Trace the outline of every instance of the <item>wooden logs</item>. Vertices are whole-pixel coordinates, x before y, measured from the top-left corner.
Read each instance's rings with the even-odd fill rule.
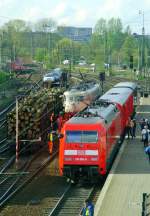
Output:
[[[37,92],[31,93],[31,94],[20,101],[19,102],[19,109],[18,113],[19,121],[18,128],[19,126],[19,140],[23,139],[27,139],[31,140],[36,139],[43,135],[43,130],[44,132],[48,128],[50,123],[49,118],[52,112],[55,112],[55,114],[58,114],[61,109],[63,108],[62,103],[62,97],[59,96],[63,94],[64,90],[64,89],[56,88],[58,89],[43,89]],[[7,116],[8,130],[8,134],[10,137],[15,136],[16,120],[16,111],[14,108]]]

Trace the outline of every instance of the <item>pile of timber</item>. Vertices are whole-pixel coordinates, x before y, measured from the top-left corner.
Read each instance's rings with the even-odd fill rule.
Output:
[[[42,138],[50,123],[50,122],[49,118],[53,111],[54,112],[56,116],[63,107],[61,94],[62,96],[65,89],[61,88],[56,88],[58,89],[43,89],[35,93],[35,92],[26,97],[20,101],[19,100],[18,115],[19,140],[31,140]],[[12,138],[15,138],[16,132],[16,108],[15,108],[7,115],[8,131],[8,136]]]

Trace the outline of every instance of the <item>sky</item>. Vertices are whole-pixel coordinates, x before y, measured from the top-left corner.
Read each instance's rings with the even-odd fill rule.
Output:
[[[143,13],[144,15],[144,22],[145,30],[146,34],[150,34],[150,0],[42,0],[0,0],[0,25],[7,22],[11,19],[22,19],[28,21],[35,22],[41,18],[52,18],[56,21],[58,25],[74,26],[81,27],[94,27],[99,18],[109,19],[113,17],[117,18],[120,17],[124,26],[131,25],[132,32],[141,33],[142,29],[143,21]],[[138,12],[141,11],[141,14]]]

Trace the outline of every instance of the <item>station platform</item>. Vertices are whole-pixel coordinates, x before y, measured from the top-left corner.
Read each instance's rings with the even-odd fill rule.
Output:
[[[132,139],[125,139],[115,160],[111,170],[108,176],[98,199],[95,206],[95,212],[94,216],[142,216],[142,205],[143,193],[150,193],[150,164],[147,156],[144,151],[143,141],[141,143],[141,133],[140,128],[137,122],[136,138]],[[136,118],[138,122],[142,117],[150,119],[150,97],[146,98],[141,98],[140,105],[137,112]]]

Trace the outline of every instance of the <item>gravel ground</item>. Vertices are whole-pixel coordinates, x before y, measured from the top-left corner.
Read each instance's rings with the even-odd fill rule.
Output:
[[[41,216],[46,215],[46,211],[49,207],[54,205],[54,204],[61,195],[65,189],[67,185],[66,179],[63,179],[65,178],[59,176],[58,171],[58,159],[57,159],[45,169],[45,170],[41,172],[39,176],[38,176],[19,193],[11,200],[9,202],[6,207],[1,210],[0,212],[0,216]]]

